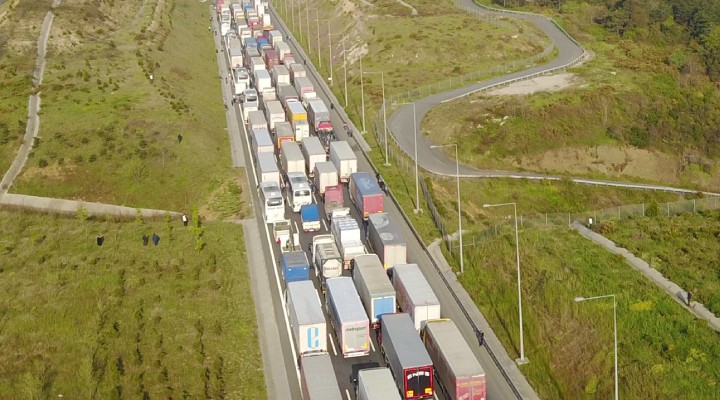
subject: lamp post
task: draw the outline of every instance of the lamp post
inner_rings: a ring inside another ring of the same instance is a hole
[[[321,54],[320,45],[320,22],[327,22],[329,27],[329,24],[330,20],[328,19],[317,19],[316,21],[317,31],[317,35],[318,55],[318,64],[319,62],[318,68],[322,68]]]
[[[319,14],[319,12],[317,8],[308,8],[307,5],[307,0],[306,1],[306,14],[307,32],[307,36],[306,43],[308,47],[308,49],[311,53],[310,40],[310,36],[309,38],[310,32],[310,28],[311,30],[309,23],[310,21],[309,16],[310,10],[312,10],[316,11],[316,17],[317,19],[317,14]],[[318,53],[319,51],[319,46],[318,48]]]
[[[383,111],[384,136],[385,158],[385,166],[390,166],[389,159],[387,137],[387,133],[386,110],[385,98],[384,81],[384,72],[380,71],[367,71],[363,74],[381,74],[382,97]]]
[[[616,303],[616,294],[611,294],[609,295],[605,295],[586,298],[584,297],[576,297],[574,302],[580,302],[592,300],[608,298],[612,297],[613,301],[613,313],[614,335],[614,374],[615,382],[614,386],[615,394],[615,400],[619,400],[618,375],[618,355],[617,332]]]
[[[515,233],[516,251],[518,298],[519,320],[520,336],[520,358],[516,359],[516,363],[519,365],[525,364],[529,362],[525,357],[524,352],[524,340],[523,325],[522,300],[520,266],[519,245],[516,203],[512,202],[513,203],[491,204],[484,204],[483,207],[485,208],[507,206],[512,205],[514,210],[514,219]]]
[[[459,158],[458,157],[458,144],[447,144],[445,145],[434,145],[429,147],[434,148],[439,148],[453,146],[455,147],[456,168],[457,188],[458,217],[459,244],[460,258],[460,266],[461,270],[460,273],[463,274],[464,272],[464,264],[463,245],[462,222],[460,190]]]
[[[329,76],[330,86],[333,86],[333,67],[332,46],[332,35],[333,35],[330,30],[330,20],[327,20],[328,24],[328,29],[327,27],[328,32],[329,50]]]
[[[291,9],[291,14],[292,30],[295,30],[295,21],[294,4],[294,0],[289,0]]]
[[[343,50],[343,57],[344,79],[344,84],[345,104],[345,108],[349,107],[348,106],[348,97],[347,76],[347,67],[346,50],[345,43],[347,36],[348,35],[344,35],[342,40]]]
[[[415,101],[411,103],[401,103],[398,105],[407,105],[411,104],[413,108],[413,114],[414,136],[414,148],[415,170],[416,198],[416,208],[412,211],[416,214],[421,211],[420,207],[419,198],[419,185],[418,162],[418,156],[417,152],[418,148],[417,143],[418,125],[416,117],[416,108]],[[437,146],[431,146],[432,148]]]
[[[364,134],[366,133],[365,114],[364,96],[363,79],[362,57],[362,55],[359,60],[360,66],[360,73],[361,95],[361,103],[362,125],[362,133]]]

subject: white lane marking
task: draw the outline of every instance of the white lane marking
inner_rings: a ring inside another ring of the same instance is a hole
[[[337,356],[337,353],[335,345],[333,338],[331,334],[328,334],[328,336],[330,340],[334,356]]]
[[[320,220],[322,221],[323,227],[325,231],[328,231],[328,227],[325,219]]]
[[[293,223],[295,227],[295,231],[299,233],[301,231],[298,228],[297,221],[293,221]]]
[[[348,400],[352,400],[350,396],[349,390],[347,389],[345,389],[345,393]]]
[[[374,345],[371,339],[370,341],[370,345],[373,353],[374,352],[376,351],[374,347]]]

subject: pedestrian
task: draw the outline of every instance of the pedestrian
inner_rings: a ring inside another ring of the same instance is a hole
[[[476,334],[478,339],[479,345],[482,346],[484,345],[484,333],[483,331],[478,329],[477,331],[476,329]]]
[[[688,291],[687,294],[687,305],[688,307],[691,306],[692,292]]]
[[[104,236],[102,235],[98,235],[96,238],[97,247],[98,246],[102,246],[104,242]]]
[[[311,181],[310,183],[311,193],[315,193],[315,185],[314,181]]]
[[[188,225],[188,218],[185,213],[184,215],[183,213],[182,217],[182,221],[184,226],[187,227]]]
[[[369,221],[366,219],[364,219],[363,222],[364,231],[366,240],[367,240],[368,236]]]
[[[377,183],[381,182],[381,176],[379,172],[376,172],[376,180],[379,182]]]
[[[152,240],[155,246],[158,246],[160,239],[160,237],[155,233],[153,233]]]
[[[145,234],[144,233],[142,237],[143,245],[146,246],[147,246],[149,242],[149,236]]]
[[[180,132],[177,136],[178,143],[181,143],[183,139],[182,133],[181,135]]]

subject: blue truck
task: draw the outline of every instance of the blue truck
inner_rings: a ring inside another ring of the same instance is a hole
[[[309,269],[310,267],[308,259],[304,251],[293,251],[289,252],[283,252],[281,256],[281,262],[283,277],[286,284],[292,282],[309,280]]]
[[[320,230],[320,217],[318,204],[314,204],[302,205],[300,211],[301,216],[302,228],[304,232],[316,232]]]

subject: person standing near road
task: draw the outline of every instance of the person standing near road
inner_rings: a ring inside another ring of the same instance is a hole
[[[155,233],[153,233],[152,238],[152,240],[155,246],[157,246],[159,245],[160,237]]]
[[[146,246],[147,246],[149,242],[149,236],[145,234],[144,233],[142,237],[143,245]]]
[[[188,218],[185,213],[184,215],[183,213],[182,217],[182,221],[184,226],[187,227],[188,225]]]

